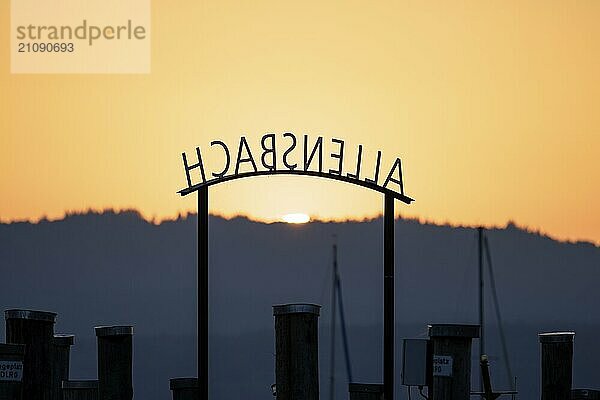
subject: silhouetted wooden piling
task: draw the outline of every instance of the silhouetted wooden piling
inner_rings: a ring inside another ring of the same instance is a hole
[[[273,314],[275,318],[276,349],[276,386],[277,400],[319,400],[318,355],[318,319],[320,312],[320,306],[312,304],[288,304],[273,306]]]
[[[349,400],[384,400],[384,384],[371,384],[349,383]]]
[[[99,384],[98,380],[78,380],[74,381],[62,381],[62,390],[63,400],[98,400],[99,398],[98,387],[99,389]]]
[[[573,341],[575,332],[551,332],[539,334],[539,340],[541,344],[541,400],[562,400],[571,398],[572,379]]]
[[[66,335],[63,334],[59,335],[54,335],[53,350],[52,385],[52,400],[62,400],[62,382],[69,380],[70,353],[70,349],[74,342],[74,335]]]
[[[429,335],[433,343],[433,379],[429,400],[469,400],[471,389],[471,354],[472,338],[479,338],[480,330],[479,325],[429,324]]]
[[[54,325],[56,317],[56,313],[40,311],[15,309],[5,311],[6,327],[6,342],[12,344],[26,344],[25,350],[23,376],[23,399],[52,400],[52,368]]]
[[[573,389],[571,392],[571,400],[600,400],[600,390],[584,389]]]
[[[98,368],[99,400],[131,400],[133,397],[132,374],[132,346],[133,326],[106,326],[95,328],[98,344]]]
[[[170,380],[170,388],[172,392],[172,400],[198,400],[200,397],[199,382],[198,378],[174,378]]]
[[[0,400],[22,400],[22,391],[23,365],[25,350],[25,346],[17,344],[0,344]]]

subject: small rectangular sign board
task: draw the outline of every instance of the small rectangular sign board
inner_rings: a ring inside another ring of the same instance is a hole
[[[433,376],[452,377],[453,358],[450,356],[433,355]]]
[[[0,381],[11,381],[18,382],[22,381],[23,371],[23,361],[12,361],[0,360]]]

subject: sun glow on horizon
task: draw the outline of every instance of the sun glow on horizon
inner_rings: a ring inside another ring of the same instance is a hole
[[[282,221],[286,223],[293,224],[302,224],[307,223],[310,221],[310,217],[306,214],[302,213],[290,213],[292,214],[287,214],[282,217]]]

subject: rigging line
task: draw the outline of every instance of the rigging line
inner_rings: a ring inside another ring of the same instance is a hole
[[[344,310],[343,303],[342,290],[341,283],[341,279],[338,274],[336,281],[337,289],[337,295],[339,304],[339,308],[341,323],[342,336],[345,356],[347,377],[348,377],[348,383],[353,382],[349,348],[346,327]]]
[[[507,377],[508,383],[511,390],[515,390],[512,380],[512,374],[504,330],[502,322],[501,313],[497,293],[494,274],[492,265],[491,254],[489,248],[489,244],[488,240],[486,236],[484,236],[484,244],[488,267],[489,269],[490,284],[492,291],[493,298],[495,306],[496,316],[498,322],[501,341],[503,353],[506,365]]]

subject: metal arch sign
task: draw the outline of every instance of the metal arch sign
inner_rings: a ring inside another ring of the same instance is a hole
[[[259,153],[253,153],[246,137],[241,136],[236,150],[237,156],[233,160],[231,152],[226,143],[220,140],[210,141],[210,150],[220,152],[222,156],[222,164],[211,169],[205,164],[200,147],[196,147],[196,161],[191,165],[185,152],[182,157],[187,186],[178,192],[183,196],[192,193],[205,186],[209,186],[228,181],[247,177],[271,175],[300,175],[326,178],[345,182],[368,188],[389,195],[409,205],[414,200],[404,194],[404,188],[401,159],[397,157],[390,167],[383,170],[386,174],[382,180],[382,153],[379,149],[376,153],[374,169],[368,172],[364,170],[363,144],[358,145],[352,165],[352,171],[344,171],[343,167],[348,154],[344,139],[331,138],[331,146],[336,148],[328,157],[335,163],[335,168],[324,170],[324,138],[319,136],[311,143],[308,135],[303,135],[302,148],[302,163],[291,163],[290,158],[293,153],[299,151],[300,144],[296,136],[288,131],[279,137],[272,132],[261,136]],[[282,155],[278,157],[277,144],[279,140],[284,141],[286,147]]]
[[[394,275],[395,271],[394,258],[394,203],[397,199],[409,205],[414,200],[404,194],[404,188],[401,159],[396,157],[390,168],[383,169],[386,177],[382,180],[381,151],[377,151],[374,168],[366,174],[363,167],[363,145],[358,145],[352,171],[343,171],[344,161],[347,154],[344,141],[336,138],[330,139],[335,151],[330,154],[330,161],[334,162],[334,168],[323,171],[323,137],[319,136],[311,144],[308,135],[303,135],[302,164],[290,163],[290,155],[299,149],[298,139],[293,133],[287,132],[278,138],[285,141],[286,149],[279,158],[276,144],[278,137],[273,133],[268,133],[262,136],[260,142],[260,155],[256,158],[253,153],[246,137],[242,136],[237,147],[237,155],[234,160],[227,144],[219,140],[210,141],[210,147],[222,153],[222,164],[215,166],[206,166],[200,148],[196,147],[196,161],[190,165],[186,153],[182,153],[182,157],[187,186],[178,192],[182,196],[198,192],[198,358],[199,390],[201,398],[209,399],[208,381],[209,367],[209,286],[208,271],[209,186],[246,177],[277,175],[293,175],[312,176],[346,182],[380,192],[384,195],[383,228],[383,364],[383,376],[384,396],[385,400],[394,400],[394,336],[395,314]]]

